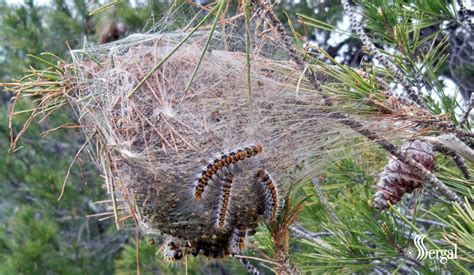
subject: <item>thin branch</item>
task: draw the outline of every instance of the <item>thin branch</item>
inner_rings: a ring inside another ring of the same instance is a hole
[[[463,28],[465,28],[467,31],[472,32],[472,23],[470,18],[469,13],[466,7],[463,2],[463,0],[457,0],[458,6],[459,4],[461,14],[461,18],[460,18]],[[471,98],[472,100],[472,95]]]
[[[303,238],[312,242],[320,245],[326,247],[328,246],[325,242],[320,239],[320,237],[327,236],[333,236],[334,234],[330,232],[312,232],[307,230],[299,224],[295,224],[294,226],[290,226],[290,230],[294,233],[295,236],[299,238]]]
[[[279,263],[272,261],[261,258],[248,256],[240,255],[234,255],[233,257],[237,258],[252,259],[259,261],[269,263],[277,266],[281,265]]]
[[[452,133],[456,135],[458,137],[462,139],[474,138],[474,132],[462,129],[458,127],[453,123],[451,121],[441,120],[434,120],[436,121],[431,120],[427,121],[425,120],[421,120],[413,119],[412,121],[420,124],[421,125],[425,125],[429,127],[432,127],[441,131]]]
[[[295,267],[295,266],[290,263],[288,254],[283,251],[280,251],[278,254],[277,258],[279,258],[280,266],[277,270],[276,274],[285,274],[298,275],[302,273]]]
[[[95,135],[95,133],[90,136],[87,139],[84,143],[79,149],[76,153],[69,166],[63,183],[60,194],[57,200],[58,201],[60,201],[63,195],[64,195],[65,187],[75,161],[79,156],[83,149],[88,145],[91,140]]]
[[[468,168],[465,163],[464,158],[454,151],[440,144],[435,144],[434,146],[434,150],[451,157],[456,165],[462,173],[465,179],[469,180],[470,178],[469,172]]]
[[[434,226],[437,226],[445,228],[450,227],[445,224],[437,221],[420,218],[417,217],[416,219],[416,223],[426,224]],[[406,215],[406,218],[410,220],[413,220],[414,218],[412,216],[408,215]],[[402,219],[396,218],[400,220]]]
[[[339,122],[349,127],[360,134],[380,145],[384,149],[403,163],[409,166],[414,172],[418,174],[436,190],[453,202],[456,202],[462,206],[466,210],[463,200],[458,195],[442,182],[438,178],[419,163],[409,157],[394,145],[387,140],[381,137],[371,130],[365,127],[360,122],[349,117],[346,113],[336,112],[326,115],[330,118],[335,119]]]
[[[460,121],[460,127],[461,129],[468,120],[469,116],[469,115],[471,111],[474,107],[474,93],[472,94],[471,95],[470,100],[468,106],[467,106],[465,111]]]
[[[250,24],[251,16],[251,12],[250,8],[251,0],[245,0],[244,13],[245,11],[245,26],[246,60],[246,68],[248,95],[250,112],[250,116],[252,121],[254,120],[254,114],[253,110],[254,110],[253,102],[252,85],[251,62],[251,42],[250,31],[251,27]]]
[[[459,154],[465,158],[472,162],[474,162],[474,150],[472,149],[453,134],[445,134],[434,137],[428,136],[419,138],[427,141],[433,144],[438,144],[447,148]]]
[[[373,43],[367,34],[365,33],[361,24],[357,19],[355,14],[348,0],[341,0],[342,5],[346,13],[349,17],[351,26],[356,32],[360,39],[362,43],[367,49],[370,55],[374,56],[394,77],[404,88],[408,95],[411,100],[412,100],[420,106],[424,107],[423,100],[415,89],[408,81],[399,68],[394,65],[388,58],[384,56],[381,52]]]
[[[301,71],[303,71],[310,82],[316,90],[321,91],[321,85],[319,81],[314,73],[311,69],[306,69],[306,64],[305,62],[298,52],[293,46],[288,34],[287,33],[284,26],[273,11],[271,6],[264,0],[255,0],[256,4],[262,9],[272,25],[275,27],[289,54],[291,58],[297,65]],[[324,105],[332,105],[330,98],[323,94],[322,96],[324,101]]]
[[[245,258],[237,257],[237,260],[242,263],[242,265],[246,268],[249,273],[249,274],[253,275],[257,275],[261,274],[261,273],[258,268],[253,265]]]
[[[321,190],[319,181],[316,177],[312,177],[311,180],[312,182],[318,197],[321,203],[326,210],[328,212],[332,219],[340,223],[342,222],[340,220],[334,212],[329,206],[328,202],[324,196]]]
[[[394,145],[387,140],[380,137],[373,131],[364,127],[361,123],[351,118],[347,114],[340,112],[333,113],[319,113],[322,115],[337,120],[341,123],[349,127],[360,134],[377,143],[388,152],[407,165],[417,173],[436,190],[445,196],[451,201],[457,202],[465,209],[464,201],[459,196],[443,183],[433,174],[411,158],[406,155]],[[363,30],[361,26],[357,21],[348,0],[341,0],[346,13],[350,16],[352,26],[355,28],[363,43],[378,60],[391,71],[394,76],[406,89],[410,97],[421,106],[424,105],[422,100],[414,90],[396,66],[391,63],[387,58],[383,56],[370,40]],[[263,0],[255,0],[257,4],[265,10],[265,14],[276,28],[280,35],[290,55],[300,68],[303,71],[306,65],[298,53],[293,47],[289,39],[284,27],[274,13],[269,5]],[[307,78],[319,89],[319,83],[311,73]]]
[[[280,36],[280,37],[284,44],[291,57],[300,68],[303,71],[305,67],[305,63],[297,51],[293,46],[290,40],[285,28],[276,15],[273,11],[272,7],[264,0],[256,0],[257,5],[261,7],[265,13],[265,14],[272,24],[276,29]],[[320,88],[320,83],[312,72],[308,72],[307,75],[308,79],[314,84],[315,88]]]

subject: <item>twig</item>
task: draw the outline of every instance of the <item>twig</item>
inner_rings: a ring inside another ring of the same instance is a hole
[[[110,192],[112,200],[113,209],[114,211],[115,223],[117,230],[120,230],[120,220],[118,219],[117,202],[115,194],[115,185],[113,177],[111,180],[111,192]]]
[[[377,274],[384,275],[389,275],[392,273],[390,272],[389,271],[385,269],[380,266],[383,263],[379,260],[376,260],[370,263],[374,265],[373,269],[379,273],[375,273]]]
[[[281,263],[276,273],[278,274],[285,275],[297,275],[301,274],[299,270],[294,266],[290,263],[288,254],[283,251],[279,251],[277,258],[278,258],[280,263]]]
[[[389,263],[388,261],[388,265],[392,266],[401,271],[402,271],[401,274],[409,274],[413,273],[413,269],[412,269],[408,266],[404,264],[405,263],[399,264],[399,263],[394,261],[390,261]],[[394,272],[390,272],[389,274],[394,274]],[[419,263],[415,262],[413,263],[417,264]]]
[[[465,158],[472,162],[474,162],[474,150],[472,149],[453,134],[443,134],[445,135],[441,135],[434,137],[428,136],[419,138],[427,141],[433,144],[438,144],[443,146],[461,155]]]
[[[237,257],[237,260],[242,263],[249,273],[249,274],[253,275],[257,275],[261,274],[257,267],[253,266],[246,258]]]
[[[248,256],[240,255],[235,255],[232,257],[238,258],[253,259],[259,261],[269,263],[277,266],[281,265],[279,263],[272,261],[261,258]]]
[[[90,136],[87,139],[84,143],[79,149],[76,153],[69,166],[63,183],[60,194],[57,201],[60,201],[64,193],[66,184],[75,161],[79,156],[82,151],[90,141],[95,135],[95,133]]]
[[[328,202],[324,196],[321,190],[319,181],[316,177],[312,177],[311,180],[312,182],[318,197],[321,203],[326,210],[330,215],[332,219],[340,223],[342,222],[340,220],[334,212],[329,206]]]
[[[246,53],[246,66],[247,84],[249,104],[251,120],[253,121],[254,119],[254,113],[252,87],[251,63],[251,47],[250,26],[251,12],[250,8],[251,0],[245,0],[244,13],[245,11],[245,31]]]
[[[360,122],[349,117],[346,113],[336,112],[334,113],[326,114],[329,118],[336,119],[341,123],[349,127],[360,134],[380,145],[384,149],[403,163],[409,166],[414,172],[418,174],[436,190],[445,196],[451,201],[459,204],[466,210],[463,200],[458,195],[442,182],[432,173],[425,168],[419,163],[409,157],[394,145],[387,140],[381,137],[371,130],[365,127]]]
[[[437,221],[425,219],[420,218],[416,218],[416,222],[419,223],[426,224],[434,226],[437,226],[445,228],[448,227],[447,225]],[[409,215],[406,215],[406,218],[410,220],[413,220],[413,217]],[[402,219],[396,218],[400,220]]]
[[[334,234],[330,232],[312,232],[307,230],[297,223],[296,225],[292,226],[290,226],[290,230],[296,235],[296,237],[305,239],[317,244],[318,244],[324,247],[329,247],[327,246],[329,245],[319,238],[325,236],[333,236]]]
[[[469,115],[474,106],[474,93],[472,94],[471,95],[470,100],[468,106],[467,106],[465,111],[460,121],[460,128],[463,128],[464,125],[468,120]]]
[[[301,71],[303,71],[310,82],[316,90],[321,91],[321,84],[312,70],[306,68],[306,64],[298,52],[293,46],[286,31],[284,26],[273,11],[271,6],[264,0],[255,0],[256,4],[262,8],[266,16],[270,21],[275,28],[284,44],[291,58],[297,65]],[[330,98],[323,94],[322,96],[324,101],[324,105],[332,105]]]
[[[367,49],[370,55],[374,56],[394,77],[403,86],[407,93],[410,99],[412,100],[420,106],[424,107],[423,99],[419,95],[415,89],[407,80],[404,76],[400,69],[393,64],[388,58],[383,55],[380,51],[373,43],[369,37],[364,31],[361,24],[359,23],[353,10],[348,0],[341,0],[342,5],[346,13],[350,19],[350,23],[352,27],[356,32],[360,39],[362,43]]]
[[[462,139],[474,138],[474,132],[462,129],[458,127],[453,123],[449,121],[441,120],[433,121],[429,121],[419,120],[413,119],[412,121],[421,124],[419,125],[424,125],[435,128],[439,130],[455,134],[458,137]]]
[[[188,269],[189,269],[188,258],[189,255],[186,255],[185,258],[185,275],[188,275],[189,274]]]
[[[104,166],[104,171],[106,178],[106,180],[107,188],[111,188],[107,191],[110,192],[110,193],[112,201],[112,205],[114,212],[116,229],[120,231],[120,220],[118,217],[118,212],[117,201],[115,193],[116,192],[115,187],[115,181],[114,177],[110,177],[110,182],[107,181],[107,171],[109,170],[106,170],[105,163],[101,162]],[[112,174],[112,169],[116,169],[116,167],[113,167],[112,164],[108,166],[111,174]],[[107,152],[108,157],[109,161],[113,157],[111,156],[110,151]],[[102,161],[104,160],[102,157]]]
[[[276,29],[280,36],[280,37],[284,44],[290,56],[300,68],[303,72],[306,65],[305,63],[297,51],[293,46],[290,40],[285,28],[276,15],[273,11],[271,6],[264,0],[256,0],[257,5],[260,6],[271,23]],[[314,84],[315,88],[320,88],[320,83],[312,72],[308,72],[307,75],[308,79]]]
[[[472,23],[470,19],[469,13],[463,2],[463,0],[457,0],[457,2],[460,8],[461,14],[461,21],[463,28],[465,28],[467,31],[472,32]],[[472,100],[472,95],[471,98]]]
[[[470,178],[469,172],[468,168],[465,163],[464,158],[454,151],[440,144],[435,144],[434,146],[434,150],[451,157],[456,165],[462,173],[465,179],[469,180]]]

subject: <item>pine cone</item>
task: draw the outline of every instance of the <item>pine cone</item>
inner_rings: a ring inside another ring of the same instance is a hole
[[[382,210],[388,208],[389,204],[395,204],[399,201],[405,193],[410,193],[417,188],[421,187],[423,182],[421,176],[413,173],[407,165],[392,156],[380,176],[380,179],[376,186],[378,191],[374,194],[373,204],[374,208]],[[428,143],[417,140],[404,142],[401,149],[405,154],[424,166],[427,169],[431,171],[434,167],[435,161],[433,147]]]

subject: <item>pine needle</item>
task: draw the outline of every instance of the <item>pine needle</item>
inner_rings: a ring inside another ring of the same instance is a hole
[[[202,51],[202,53],[200,57],[197,62],[196,66],[189,80],[187,86],[186,84],[185,93],[189,89],[198,71],[204,57],[213,38],[214,33],[216,29],[217,24],[220,19],[222,14],[225,9],[227,1],[225,0],[221,0],[218,4],[217,3],[218,7],[217,13],[214,18],[214,20],[206,42]]]
[[[76,159],[77,159],[82,151],[89,143],[95,135],[96,134],[91,134],[93,135],[89,136],[82,146],[79,149],[76,153],[70,164],[65,177],[61,190],[60,194],[57,200],[58,201],[60,201],[63,196],[65,189],[66,184],[71,171]]]
[[[113,6],[122,2],[124,1],[122,0],[115,0],[111,2],[101,6],[90,12],[88,15],[91,16],[98,14]]]
[[[141,80],[128,95],[127,97],[129,98],[148,80],[166,61],[189,39],[207,20],[217,9],[221,8],[222,5],[216,5],[191,31],[165,56],[142,80]],[[225,0],[221,0],[222,3]]]

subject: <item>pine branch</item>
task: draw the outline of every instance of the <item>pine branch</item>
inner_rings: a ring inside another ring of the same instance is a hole
[[[430,136],[423,137],[420,137],[420,139],[423,139],[433,144],[438,144],[443,146],[459,154],[465,158],[472,162],[474,162],[474,150],[472,149],[453,134],[445,134],[434,137]]]
[[[373,268],[376,269],[374,270],[378,272],[375,274],[386,275],[392,274],[392,273],[385,269],[381,267],[377,266]],[[374,261],[373,264],[377,264],[377,265],[381,263],[380,261]]]
[[[453,133],[458,137],[462,139],[474,138],[474,133],[470,131],[465,130],[458,127],[453,123],[449,121],[429,121],[421,120],[417,121],[416,119],[412,122],[416,122],[421,125],[425,125],[429,127],[432,127],[441,131],[452,133]]]
[[[360,134],[380,145],[384,149],[403,163],[409,166],[414,172],[418,174],[436,190],[453,202],[457,202],[459,204],[465,209],[464,201],[453,191],[436,177],[436,176],[421,165],[421,164],[410,158],[394,145],[387,140],[381,137],[371,130],[365,127],[358,121],[351,118],[346,114],[340,112],[336,112],[326,115],[330,118],[335,119],[339,122],[349,127]]]
[[[269,228],[272,236],[272,240],[276,251],[274,259],[279,265],[276,271],[277,274],[300,274],[300,273],[296,266],[291,264],[289,258],[289,228],[295,221],[298,217],[303,208],[303,202],[307,199],[303,199],[294,205],[292,203],[292,197],[289,193],[285,199],[284,206],[278,220],[274,222],[269,224]]]
[[[471,94],[470,100],[468,106],[467,106],[465,111],[460,121],[460,127],[461,129],[468,120],[469,115],[471,111],[474,107],[474,94]]]
[[[253,275],[257,275],[261,274],[258,268],[254,266],[245,258],[238,257],[236,258],[240,263],[241,261],[242,265],[246,268],[249,273],[249,274]]]
[[[267,3],[263,0],[256,0],[256,4],[262,8],[265,14],[280,35],[280,39],[281,38],[290,56],[295,62],[299,67],[302,72],[305,67],[305,63],[296,50],[293,46],[290,40],[285,28],[276,15],[273,11],[272,7]],[[319,89],[320,85],[319,81],[318,81],[313,73],[307,71],[307,76],[309,80],[313,83],[316,89]]]
[[[403,153],[394,145],[387,140],[380,137],[373,131],[364,127],[361,123],[351,118],[347,114],[340,112],[322,114],[332,119],[337,119],[340,123],[344,124],[369,139],[376,142],[383,148],[402,162],[406,164],[410,167],[432,186],[436,190],[445,196],[451,201],[457,202],[465,208],[463,200],[458,197],[456,193],[439,180],[436,176],[426,169],[420,164],[407,156]],[[346,12],[349,16],[353,25],[361,39],[363,44],[367,46],[377,59],[393,73],[395,77],[406,89],[410,97],[421,106],[425,106],[422,101],[399,70],[386,58],[378,50],[363,31],[354,14],[348,0],[341,0],[341,1]],[[297,65],[304,71],[305,63],[301,58],[293,47],[284,27],[274,13],[269,5],[263,0],[255,0],[257,4],[264,10],[266,15],[277,29],[290,55]],[[308,77],[309,80],[319,88],[320,84],[314,75]]]
[[[420,218],[416,218],[416,222],[419,223],[423,224],[427,224],[431,226],[437,226],[445,228],[449,227],[447,225],[437,221],[425,219]],[[406,218],[410,220],[414,220],[414,217],[407,215],[406,214]],[[397,218],[397,220],[401,220],[403,219]]]
[[[386,57],[381,53],[379,49],[375,46],[369,37],[364,31],[362,25],[358,21],[354,12],[348,0],[341,0],[342,5],[346,13],[350,19],[351,26],[356,32],[360,39],[362,43],[368,50],[369,54],[375,57],[394,77],[404,88],[408,95],[411,100],[412,100],[420,106],[425,108],[423,100],[419,95],[415,89],[408,81],[401,71]]]
[[[463,27],[464,28],[470,32],[472,32],[473,26],[470,18],[469,13],[465,5],[464,6],[463,0],[457,0],[457,4],[459,5],[461,14],[461,23]],[[472,97],[471,98],[472,100]]]
[[[298,223],[290,227],[290,229],[297,237],[306,239],[315,243],[319,243],[319,244],[323,245],[323,243],[320,239],[320,237],[326,236],[330,236],[334,235],[333,233],[329,232],[312,232],[307,230],[302,226]]]
[[[311,179],[316,192],[319,199],[321,203],[334,221],[341,222],[340,220],[331,208],[330,208],[328,203],[321,190],[319,180],[315,177],[314,177]]]
[[[401,274],[410,274],[414,271],[407,266],[403,264],[401,265],[398,263],[394,261],[389,261],[391,262],[385,263],[386,266],[389,267],[394,268],[400,271],[402,271]],[[380,265],[385,264],[383,262],[379,260],[376,260],[372,262],[372,264],[376,264],[379,266],[374,267],[375,270],[380,272],[378,274],[390,275],[395,273],[393,272],[387,271],[385,268],[380,266]]]
[[[278,261],[280,264],[280,265],[277,271],[277,274],[286,275],[297,275],[301,274],[299,270],[294,266],[290,263],[288,254],[283,252],[284,251],[279,251],[278,256],[277,254]]]
[[[455,164],[462,173],[465,179],[469,180],[470,178],[468,167],[466,165],[464,159],[459,154],[452,150],[440,144],[435,144],[434,146],[434,150],[439,152],[452,158]]]
[[[264,11],[265,15],[269,20],[271,24],[275,27],[287,50],[292,60],[296,63],[300,70],[304,72],[305,75],[317,91],[321,91],[321,85],[319,81],[314,73],[311,69],[306,69],[306,64],[305,62],[298,52],[293,46],[288,34],[287,33],[285,28],[281,22],[273,11],[272,7],[264,0],[254,0],[257,5]],[[332,105],[330,98],[324,95],[322,95],[325,105]]]

